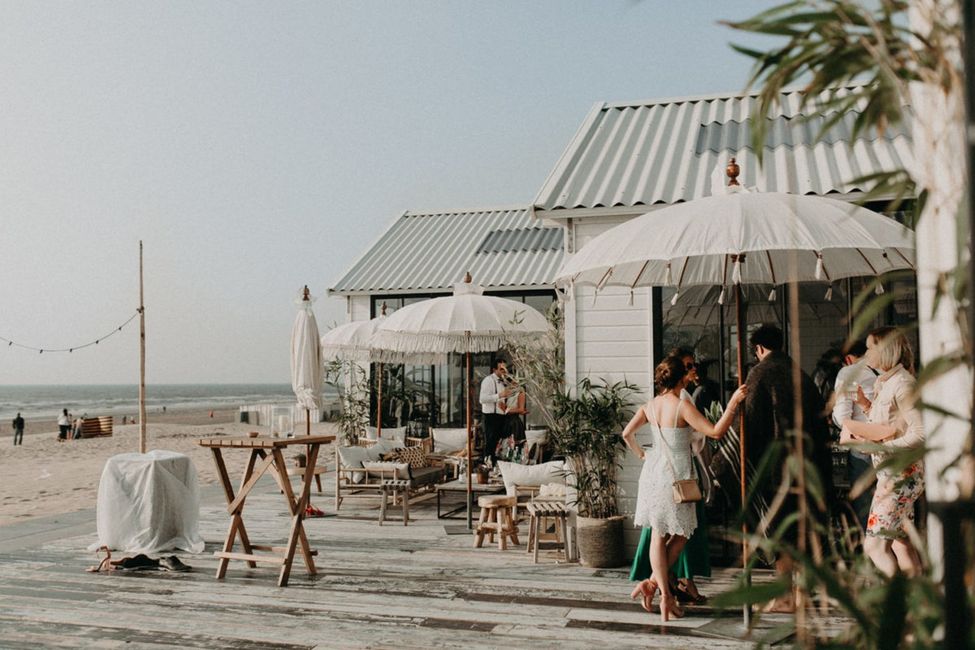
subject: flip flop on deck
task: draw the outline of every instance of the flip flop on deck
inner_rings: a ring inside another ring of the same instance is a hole
[[[176,556],[168,556],[157,559],[151,558],[144,554],[139,554],[132,557],[127,557],[120,560],[112,560],[110,550],[104,546],[99,548],[97,552],[106,551],[106,557],[96,566],[90,566],[85,570],[89,572],[134,571],[153,571],[186,572],[192,571],[192,567],[185,564]]]

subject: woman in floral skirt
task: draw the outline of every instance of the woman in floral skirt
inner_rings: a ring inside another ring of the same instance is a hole
[[[915,404],[916,379],[913,375],[913,353],[906,336],[897,328],[885,327],[872,331],[867,339],[866,363],[882,373],[876,380],[874,401],[870,402],[860,390],[856,401],[868,415],[868,422],[859,422],[849,419],[842,425],[841,442],[866,441],[880,443],[884,450],[872,453],[872,461],[877,470],[877,486],[871,506],[863,549],[880,571],[889,576],[894,575],[898,569],[909,575],[915,575],[922,569],[920,558],[907,533],[913,521],[915,503],[924,490],[923,463],[919,460],[900,470],[882,465],[892,453],[922,446],[926,438],[921,415]]]

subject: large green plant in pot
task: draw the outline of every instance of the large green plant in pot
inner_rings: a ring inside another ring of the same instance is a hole
[[[569,466],[569,483],[576,489],[575,506],[578,511],[578,542],[582,562],[588,566],[603,567],[619,566],[626,562],[623,546],[623,519],[619,514],[618,499],[620,495],[618,475],[625,449],[620,432],[632,415],[633,398],[638,391],[638,387],[624,380],[611,384],[603,380],[593,381],[587,378],[580,382],[574,395],[568,392],[560,392],[553,398],[551,441],[557,453],[564,455]]]

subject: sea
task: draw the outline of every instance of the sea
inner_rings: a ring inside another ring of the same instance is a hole
[[[0,422],[12,419],[18,411],[27,420],[54,420],[65,407],[73,414],[104,415],[135,415],[138,411],[138,385],[0,385]],[[151,384],[146,386],[146,407],[149,412],[158,412],[165,408],[173,411],[235,409],[240,406],[264,403],[289,404],[296,400],[290,384]],[[326,385],[324,393],[326,400],[334,396],[334,390]]]

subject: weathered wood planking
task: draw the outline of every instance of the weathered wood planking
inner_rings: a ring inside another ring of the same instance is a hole
[[[627,570],[592,570],[573,564],[556,564],[554,554],[542,550],[542,564],[534,565],[522,545],[501,553],[496,547],[473,549],[467,536],[445,536],[432,502],[414,505],[410,526],[377,526],[378,501],[344,505],[339,517],[305,520],[310,544],[318,550],[316,577],[296,571],[286,589],[276,587],[277,569],[236,565],[222,581],[214,578],[219,547],[227,526],[226,508],[214,499],[201,509],[201,530],[208,545],[203,555],[179,555],[196,570],[187,574],[149,573],[88,574],[83,569],[96,561],[85,549],[94,536],[73,537],[0,555],[0,648],[74,647],[303,648],[503,647],[590,648],[594,646],[680,648],[706,645],[711,650],[754,647],[754,640],[716,638],[712,629],[716,624],[734,627],[735,611],[722,616],[707,607],[664,626],[628,598]],[[289,517],[274,480],[259,483],[246,502],[248,532],[253,539],[280,546],[287,540]],[[703,592],[713,594],[731,585],[736,572],[719,569],[712,580],[699,581]],[[781,615],[761,619],[766,629],[789,619]],[[847,622],[836,618],[831,627],[838,629]]]

